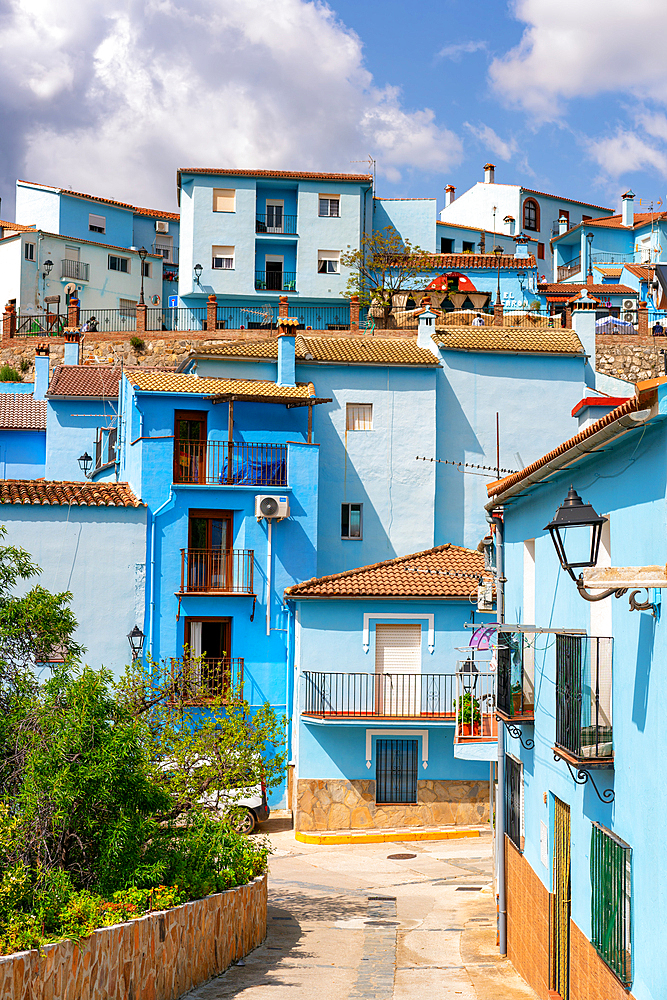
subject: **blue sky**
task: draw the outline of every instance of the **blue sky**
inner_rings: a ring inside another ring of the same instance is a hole
[[[377,161],[377,191],[388,196],[436,196],[442,205],[444,185],[454,183],[459,193],[481,178],[485,161],[496,162],[496,179],[616,208],[622,192],[632,186],[644,207],[667,199],[667,4],[657,0],[463,0],[329,0],[97,0],[0,0],[0,216],[11,216],[17,176],[163,209],[175,208],[175,174],[178,167],[199,166],[351,171],[364,168],[352,162],[372,155]]]

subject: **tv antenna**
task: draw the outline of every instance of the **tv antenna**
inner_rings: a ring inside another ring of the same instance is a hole
[[[373,179],[373,194],[375,189],[376,161],[373,157],[369,154],[368,158],[363,160],[353,160],[349,162],[352,163],[367,164],[369,171],[372,175]]]

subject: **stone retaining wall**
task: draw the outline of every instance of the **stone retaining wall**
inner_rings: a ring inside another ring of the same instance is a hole
[[[660,350],[667,350],[667,337],[653,337],[598,335],[596,339],[596,366],[599,371],[634,382],[656,377],[664,374],[664,362]]]
[[[480,825],[489,821],[489,781],[436,780],[418,780],[417,805],[378,805],[375,801],[375,781],[368,779],[350,780],[337,779],[323,781],[311,779],[299,779],[297,785],[296,830],[303,831],[361,829],[383,829],[395,827],[429,827],[445,825]]]
[[[231,964],[257,947],[266,935],[267,879],[265,875],[246,885],[168,910],[149,914],[134,921],[99,930],[79,943],[65,941],[45,946],[41,953],[36,950],[0,957],[0,997],[4,1000],[173,1000],[228,968]]]

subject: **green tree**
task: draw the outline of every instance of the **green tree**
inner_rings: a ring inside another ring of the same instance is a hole
[[[412,289],[417,278],[433,270],[433,255],[400,236],[392,226],[363,235],[360,247],[356,249],[349,246],[341,255],[341,265],[350,269],[346,290],[346,296],[358,295],[361,306],[379,306],[382,311],[382,327],[387,328],[395,294]]]

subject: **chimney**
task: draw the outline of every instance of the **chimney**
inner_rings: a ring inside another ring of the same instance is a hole
[[[65,333],[65,341],[63,365],[79,365],[80,334],[78,330],[70,330]]]
[[[456,189],[455,186],[450,184],[445,187],[445,208],[453,203],[455,199],[455,193]]]
[[[629,190],[622,195],[622,225],[625,227],[632,227],[634,224],[634,207],[633,203],[635,195],[631,190]]]
[[[595,387],[596,345],[595,325],[596,319],[596,308],[599,302],[588,295],[587,289],[582,288],[577,299],[572,304],[572,322],[574,330],[582,344],[588,358],[585,369],[585,383],[591,387]]]
[[[515,258],[529,258],[528,242],[528,238],[524,236],[520,236],[515,239]]]
[[[568,219],[564,216],[560,216],[558,222],[558,232],[559,236],[567,232],[569,228],[569,224]]]
[[[509,226],[509,235],[514,237],[515,231],[515,218],[508,214],[504,219],[504,224]]]
[[[432,336],[436,331],[435,327],[436,315],[432,310],[430,297],[427,293],[422,299],[420,305],[422,310],[418,316],[418,322],[417,345],[420,347],[430,351],[437,356],[437,351]]]
[[[278,346],[277,385],[282,386],[295,386],[295,335],[298,318],[279,317]]]
[[[49,347],[48,343],[41,343],[36,346],[36,352],[34,364],[35,377],[34,378],[34,388],[33,395],[35,400],[44,400],[49,384]]]
[[[484,183],[489,184],[493,184],[495,181],[495,165],[491,163],[486,163],[484,167]]]

